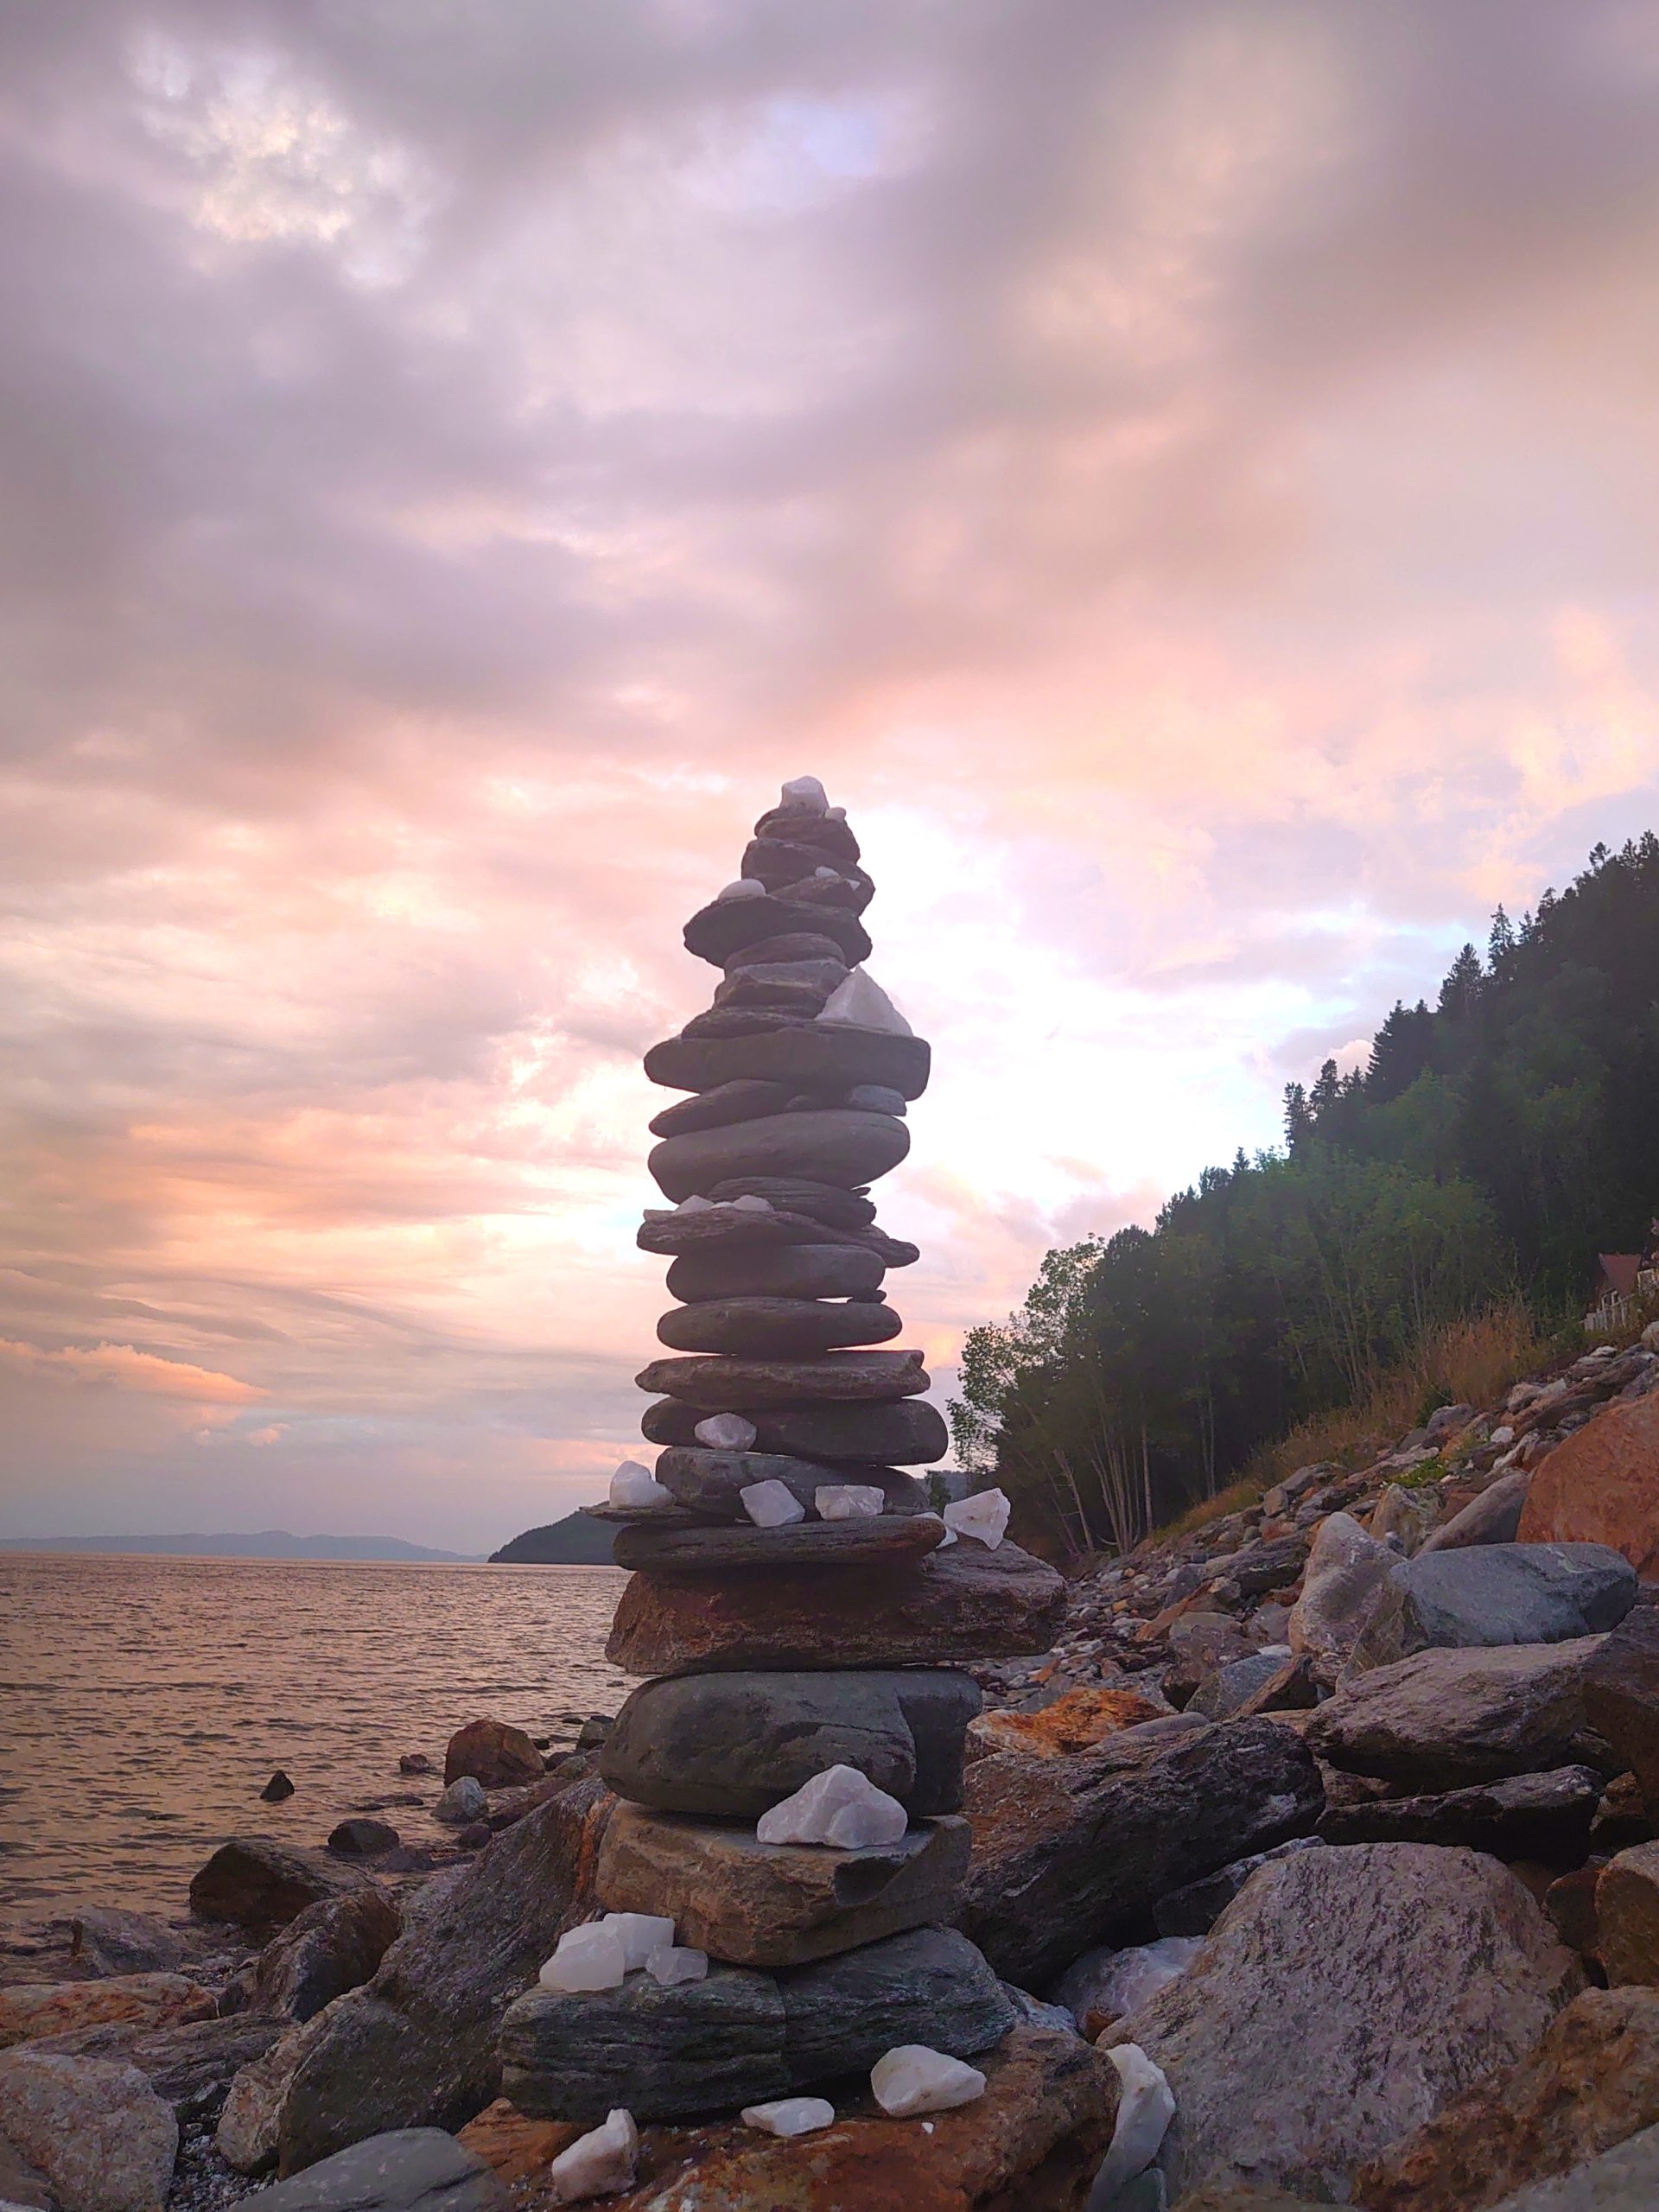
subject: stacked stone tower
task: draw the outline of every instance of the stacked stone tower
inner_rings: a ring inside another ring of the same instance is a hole
[[[512,2008],[503,2035],[505,2087],[524,2111],[575,2121],[626,2106],[638,2120],[685,2118],[832,2086],[907,2044],[964,2060],[1000,2041],[1015,2018],[1010,2000],[977,1948],[953,1929],[969,1846],[961,1808],[963,1734],[980,1702],[963,1662],[1047,1649],[1060,1621],[1060,1578],[1011,1544],[948,1529],[912,1470],[942,1457],[947,1440],[918,1351],[888,1348],[903,1331],[883,1279],[919,1255],[876,1227],[868,1186],[907,1154],[906,1107],[926,1086],[931,1053],[860,969],[871,947],[861,917],[874,892],[850,828],[809,779],[758,822],[738,879],[685,925],[687,949],[724,971],[711,1007],[645,1056],[652,1080],[691,1095],[657,1116],[650,1169],[671,1206],[648,1212],[638,1242],[671,1260],[661,1357],[639,1375],[657,1465],[621,1469],[613,1492],[616,1562],[631,1570],[607,1649],[613,1662],[646,1680],[623,1705],[601,1761],[617,1797],[595,1874],[600,1903],[636,1971],[601,1970],[592,1988],[541,1988]]]

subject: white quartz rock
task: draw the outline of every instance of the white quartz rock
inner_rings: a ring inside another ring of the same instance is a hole
[[[843,1764],[822,1770],[792,1795],[769,1809],[757,1823],[756,1840],[767,1844],[824,1844],[849,1850],[889,1845],[906,1834],[909,1817],[899,1801],[875,1787],[858,1769]]]
[[[607,1990],[622,1985],[627,1968],[626,1948],[617,1932],[601,1923],[590,1923],[569,1930],[561,1936],[554,1954],[542,1967],[537,1978],[542,1986],[552,1991],[568,1993]]]
[[[804,1520],[806,1509],[783,1482],[772,1478],[741,1490],[741,1500],[752,1522],[760,1527],[779,1527]]]
[[[612,1930],[622,1944],[626,1968],[632,1972],[646,1967],[652,1954],[660,1948],[674,1946],[675,1927],[673,1918],[632,1912],[604,1913],[599,1924]]]
[[[676,1946],[670,1942],[655,1948],[644,1962],[645,1970],[657,1981],[666,1986],[698,1981],[706,1978],[709,1967],[708,1954],[694,1948]]]
[[[612,1477],[607,1500],[612,1507],[628,1509],[656,1509],[673,1503],[672,1494],[660,1484],[643,1464],[630,1460],[620,1463]]]
[[[949,2109],[973,2101],[983,2093],[987,2081],[983,2074],[963,2062],[921,2044],[898,2045],[882,2056],[872,2069],[871,2084],[875,2101],[889,2116],[906,2117]]]
[[[958,1536],[972,1537],[994,1551],[1004,1540],[1011,1512],[1011,1503],[1001,1489],[991,1489],[946,1504],[942,1514],[947,1528]]]
[[[616,2194],[632,2187],[636,2177],[639,2143],[638,2129],[627,2108],[613,2108],[604,2124],[578,2139],[552,2161],[547,2173],[554,2197],[558,2202],[574,2202],[601,2196]]]
[[[814,880],[842,880],[840,871],[827,866],[820,866],[814,868]]]
[[[814,1491],[814,1508],[821,1520],[828,1521],[879,1516],[885,1504],[884,1492],[878,1485],[849,1484],[818,1485]]]
[[[716,895],[716,903],[767,896],[766,889],[764,884],[754,879],[740,878],[724,887]]]
[[[784,782],[781,789],[780,809],[823,815],[829,811],[827,794],[822,782],[815,777],[805,776]]]
[[[907,1022],[880,986],[861,968],[852,971],[830,995],[817,1018],[820,1022],[845,1024],[904,1035],[914,1034]]]
[[[695,1424],[694,1434],[698,1443],[714,1449],[747,1451],[755,1442],[758,1432],[754,1424],[737,1413],[721,1413],[709,1417]]]
[[[746,2125],[779,2137],[791,2138],[830,2126],[836,2119],[834,2106],[823,2099],[808,2096],[794,2096],[742,2108],[740,2117]]]
[[[1139,2045],[1129,2044],[1109,2048],[1105,2054],[1119,2073],[1122,2087],[1112,2139],[1091,2188],[1084,2212],[1104,2212],[1123,2184],[1145,2171],[1157,2155],[1175,2111],[1175,2100],[1165,2074]]]
[[[759,1193],[745,1193],[728,1202],[733,1210],[759,1213],[772,1213],[774,1210],[772,1202]]]
[[[683,1199],[672,1211],[678,1215],[686,1215],[716,1210],[715,1203],[706,1197],[694,1193]]]

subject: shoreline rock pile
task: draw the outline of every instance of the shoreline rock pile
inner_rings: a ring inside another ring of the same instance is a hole
[[[630,1570],[607,1656],[645,1681],[623,1705],[601,1756],[601,1775],[616,1796],[594,1873],[600,1918],[568,1932],[535,1988],[502,2022],[503,2090],[522,2115],[595,2126],[572,2190],[632,2158],[623,2122],[690,2120],[741,2107],[753,2125],[785,2134],[827,2126],[835,2107],[810,2092],[863,2075],[889,2113],[940,2111],[981,2094],[985,2075],[963,2063],[1005,2041],[1019,2015],[982,1952],[957,1929],[969,1853],[962,1803],[965,1732],[982,1700],[961,1662],[1047,1648],[1064,1605],[1061,1578],[1001,1538],[1000,1511],[961,1514],[962,1535],[931,1511],[913,1469],[941,1456],[947,1442],[918,1351],[885,1349],[903,1330],[881,1283],[918,1251],[877,1229],[868,1185],[906,1156],[906,1107],[926,1085],[930,1052],[858,965],[870,944],[859,916],[874,890],[844,818],[806,779],[758,823],[738,880],[686,925],[687,947],[724,969],[713,1007],[645,1057],[652,1078],[692,1094],[656,1117],[651,1171],[674,1208],[648,1211],[639,1243],[671,1260],[664,1357],[641,1372],[646,1438],[663,1446],[654,1470],[625,1462],[612,1488],[616,1562]]]

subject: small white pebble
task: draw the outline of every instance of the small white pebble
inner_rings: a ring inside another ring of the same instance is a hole
[[[834,2107],[823,2098],[796,2096],[742,2108],[741,2117],[745,2125],[779,2137],[791,2138],[832,2125],[836,2117]]]

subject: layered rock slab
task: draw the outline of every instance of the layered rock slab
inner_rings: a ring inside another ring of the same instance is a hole
[[[1395,1841],[1464,1847],[1509,1859],[1529,1859],[1562,1867],[1580,1864],[1589,1847],[1591,1828],[1605,1786],[1605,1778],[1592,1768],[1577,1766],[1510,1778],[1439,1795],[1383,1799],[1327,1808],[1318,1827],[1323,1840],[1335,1845]]]
[[[754,1406],[887,1403],[925,1392],[930,1383],[919,1351],[849,1352],[819,1358],[753,1359],[713,1356],[658,1359],[635,1377],[637,1387],[648,1393],[664,1393],[704,1413],[745,1410]]]
[[[1065,1584],[1055,1571],[1006,1541],[995,1552],[966,1541],[931,1553],[912,1570],[877,1569],[836,1578],[833,1570],[791,1569],[746,1580],[741,1588],[717,1577],[663,1579],[636,1574],[624,1589],[607,1647],[607,1658],[628,1673],[651,1676],[733,1669],[781,1670],[951,1664],[1046,1651],[1063,1625]]]
[[[881,1344],[901,1333],[902,1317],[887,1303],[867,1300],[820,1300],[758,1296],[715,1300],[676,1307],[662,1316],[658,1324],[658,1339],[671,1351],[791,1359],[842,1348]]]
[[[1355,2170],[1497,2067],[1511,2064],[1529,2050],[1582,1985],[1581,1973],[1529,1893],[1502,1866],[1477,1853],[1402,1843],[1300,1853],[1264,1866],[1223,1916],[1192,1967],[1110,2033],[1110,2043],[1137,2043],[1169,2078],[1178,2110],[1160,2159],[1177,2192],[1201,2183],[1271,2182],[1330,2202],[1346,2201]]]
[[[909,1102],[922,1096],[931,1071],[931,1049],[925,1039],[844,1024],[816,1024],[723,1039],[667,1039],[645,1055],[645,1072],[650,1080],[668,1088],[702,1092],[734,1080],[766,1080],[788,1084],[791,1090],[842,1090],[869,1084],[896,1090]]]
[[[978,1687],[964,1674],[919,1669],[853,1672],[733,1673],[658,1680],[633,1692],[620,1708],[601,1756],[601,1774],[620,1795],[657,1809],[753,1821],[831,1765],[852,1765],[918,1818],[960,1809],[964,1732],[982,1706]]]
[[[880,1287],[886,1268],[878,1254],[853,1244],[785,1246],[772,1249],[746,1247],[718,1247],[675,1258],[667,1272],[666,1287],[671,1296],[688,1302],[760,1297],[810,1299],[865,1297]]]
[[[671,1915],[678,1941],[732,1964],[772,1967],[798,1965],[925,1923],[954,1918],[969,1853],[969,1828],[960,1818],[946,1816],[923,1822],[894,1845],[843,1851],[815,1845],[762,1845],[750,1830],[622,1802],[613,1812],[600,1853],[594,1885],[607,1910]]]
[[[754,1424],[758,1450],[821,1461],[910,1465],[926,1464],[944,1457],[950,1436],[943,1416],[935,1407],[914,1397],[887,1404],[768,1407],[752,1403],[731,1408]],[[705,1415],[695,1406],[666,1398],[646,1408],[640,1428],[647,1441],[665,1445],[693,1446],[696,1425]]]
[[[747,1575],[761,1571],[819,1569],[826,1571],[865,1567],[889,1569],[904,1562],[918,1560],[941,1546],[946,1533],[943,1521],[930,1514],[881,1515],[834,1521],[803,1521],[764,1528],[744,1524],[658,1527],[646,1519],[620,1529],[613,1548],[616,1566],[661,1577],[703,1577],[712,1573]]]

